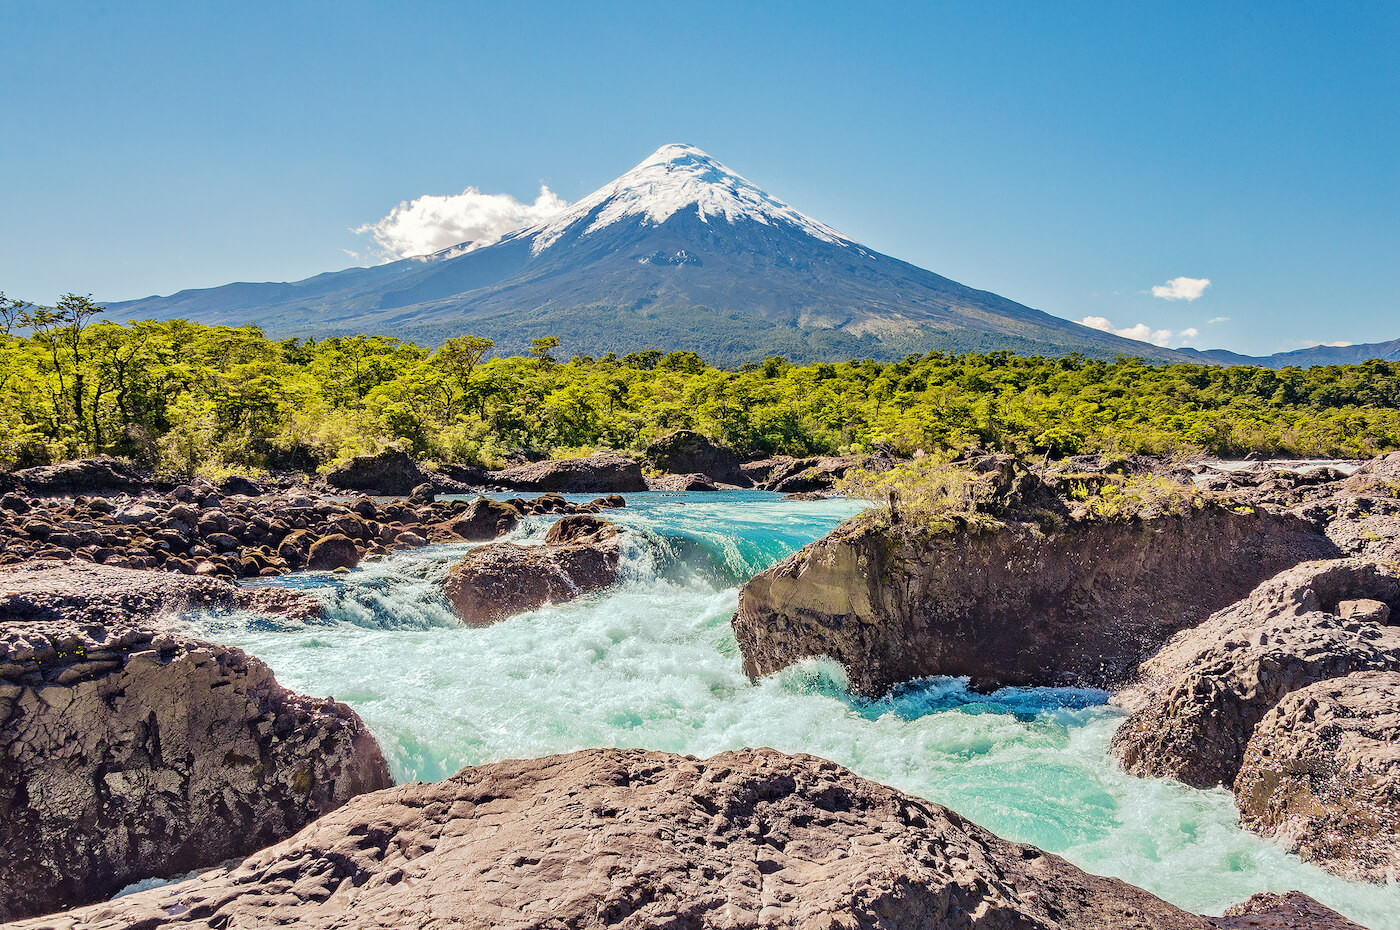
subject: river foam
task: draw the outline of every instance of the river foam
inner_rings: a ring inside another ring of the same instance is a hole
[[[1132,778],[1115,766],[1107,746],[1122,717],[1102,692],[1072,689],[1006,689],[987,696],[970,692],[959,679],[931,679],[906,685],[874,702],[849,695],[841,668],[826,660],[805,663],[753,684],[744,675],[729,624],[740,581],[828,531],[858,509],[845,501],[789,502],[761,492],[628,496],[628,508],[604,515],[634,529],[621,585],[593,597],[525,614],[483,629],[459,628],[439,593],[441,577],[468,545],[431,547],[369,564],[347,575],[302,575],[279,582],[316,589],[329,603],[332,620],[317,624],[282,624],[238,614],[192,618],[203,636],[243,647],[268,662],[284,685],[308,694],[331,694],[356,708],[379,740],[397,780],[438,780],[466,765],[601,746],[641,747],[703,756],[747,745],[825,756],[865,776],[948,806],[1001,835],[1058,853],[1091,872],[1119,876],[1196,913],[1215,913],[1257,891],[1303,890],[1375,930],[1400,927],[1400,888],[1348,883],[1297,860],[1274,843],[1240,830],[1228,791],[1198,791],[1167,780]],[[515,537],[535,542],[547,524],[533,519]]]

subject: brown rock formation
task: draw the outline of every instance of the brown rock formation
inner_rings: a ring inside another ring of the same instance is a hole
[[[528,546],[505,542],[488,544],[472,550],[450,570],[445,587],[446,596],[460,618],[470,626],[487,625],[550,603],[562,603],[611,585],[617,578],[620,556],[620,532],[614,524],[586,515],[566,516],[551,527],[542,546]]]
[[[103,899],[131,882],[153,876],[172,876],[248,853],[286,837],[355,795],[391,785],[383,756],[357,715],[334,700],[302,697],[279,687],[266,665],[236,650],[132,625],[95,626],[65,621],[9,621],[0,632],[0,919],[12,919]]]
[[[483,497],[474,500],[462,514],[449,521],[449,528],[454,535],[469,541],[483,541],[497,538],[513,530],[521,520],[521,512],[515,506]]]
[[[1119,880],[1089,875],[1054,855],[1000,839],[946,809],[870,782],[826,760],[759,750],[730,752],[705,760],[637,750],[597,750],[528,761],[514,761],[470,768],[437,785],[411,784],[356,799],[287,840],[233,867],[19,928],[217,927],[370,928],[733,928],[984,928],[988,930],[1209,930],[1213,925]]]
[[[1282,894],[1262,893],[1253,895],[1246,901],[1227,909],[1222,917],[1212,919],[1219,930],[1366,930],[1342,915],[1296,890]]]
[[[331,470],[326,476],[327,483],[336,488],[396,496],[409,496],[417,486],[430,481],[431,476],[420,467],[410,454],[398,449],[390,448],[376,454],[357,456],[348,462]]]
[[[741,469],[738,455],[729,447],[716,443],[694,430],[680,429],[663,436],[646,447],[645,456],[654,468],[661,472],[675,476],[704,476],[712,482],[748,486],[751,482]]]
[[[639,463],[627,457],[610,453],[601,453],[589,457],[546,461],[524,464],[493,473],[490,480],[503,487],[517,489],[587,493],[611,493],[645,491],[647,486]]]
[[[767,675],[804,658],[827,655],[844,664],[856,689],[874,695],[899,682],[928,675],[970,676],[976,685],[1112,685],[1128,679],[1140,660],[1176,632],[1194,625],[1281,569],[1334,550],[1312,525],[1300,519],[1263,512],[1238,513],[1219,505],[1125,521],[1056,519],[1049,528],[1012,517],[999,529],[933,530],[916,521],[892,523],[878,512],[863,514],[747,583],[732,623],[750,676]]]
[[[1400,672],[1361,672],[1315,684],[1289,693],[1254,727],[1234,789],[1244,825],[1257,832],[1278,837],[1304,858],[1351,879],[1382,881],[1400,879]]]
[[[330,570],[340,568],[352,568],[358,565],[361,559],[361,551],[353,539],[342,533],[336,533],[317,539],[310,545],[306,565],[309,570]]]
[[[1346,559],[1300,565],[1268,580],[1243,600],[1211,616],[1205,623],[1177,635],[1141,667],[1141,682],[1121,693],[1118,700],[1134,712],[1114,736],[1114,751],[1131,773],[1147,776],[1170,776],[1197,787],[1233,784],[1257,723],[1288,693],[1315,683],[1361,671],[1400,668],[1400,628],[1335,615],[1339,602],[1364,597],[1400,606],[1400,580],[1390,568],[1362,559]]]

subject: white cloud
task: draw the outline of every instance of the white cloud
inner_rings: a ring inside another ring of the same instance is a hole
[[[543,185],[534,203],[521,202],[509,194],[487,194],[474,187],[468,187],[459,195],[423,195],[410,202],[403,201],[385,217],[374,223],[366,224],[353,230],[356,234],[373,236],[381,260],[386,261],[428,254],[461,244],[460,253],[494,243],[508,233],[547,219],[566,208],[569,204]]]
[[[1151,294],[1155,297],[1168,300],[1182,300],[1193,301],[1201,297],[1204,291],[1211,283],[1210,279],[1203,278],[1176,277],[1168,281],[1163,285],[1156,285],[1151,288]]]
[[[1207,321],[1208,325],[1211,325],[1230,321],[1231,318],[1227,316],[1217,316]]]
[[[1324,342],[1320,343],[1321,346],[1332,347],[1348,347],[1353,345],[1354,343],[1347,341],[1331,341],[1329,342]]]
[[[1186,345],[1199,337],[1199,331],[1193,327],[1176,332],[1169,329],[1153,329],[1143,322],[1124,328],[1115,328],[1111,321],[1102,316],[1086,316],[1079,322],[1087,327],[1127,338],[1150,343],[1162,347],[1173,345]]]

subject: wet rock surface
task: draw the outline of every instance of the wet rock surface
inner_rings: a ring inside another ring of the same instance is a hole
[[[1074,928],[1078,930],[1206,930],[1217,924],[1180,910],[1120,880],[1089,875],[1054,855],[1000,839],[946,809],[868,781],[824,759],[759,750],[734,751],[705,760],[637,750],[599,749],[535,760],[504,762],[468,769],[437,785],[411,784],[358,798],[289,839],[225,870],[17,927],[103,928],[214,927],[418,928],[767,927]]]
[[[588,493],[622,493],[648,490],[639,462],[618,454],[602,453],[584,458],[552,460],[524,464],[491,473],[490,478],[493,484],[511,489]]]
[[[1289,692],[1359,671],[1381,671],[1400,667],[1400,628],[1359,619],[1345,619],[1335,614],[1340,602],[1365,597],[1400,605],[1400,580],[1391,567],[1360,558],[1301,564],[1263,583],[1245,599],[1220,611],[1196,627],[1180,633],[1140,667],[1140,680],[1117,697],[1132,713],[1115,735],[1112,748],[1129,772],[1145,776],[1170,776],[1196,787],[1234,784],[1256,725]]]
[[[1024,685],[1113,686],[1133,676],[1139,662],[1179,630],[1193,626],[1283,568],[1336,551],[1309,522],[1293,516],[1214,505],[1127,521],[1057,519],[1049,526],[1008,515],[997,529],[963,525],[937,530],[912,520],[896,523],[868,511],[745,584],[732,624],[750,676],[766,675],[806,658],[826,655],[842,663],[858,691],[877,695],[898,682],[931,675],[970,676],[975,686]]]
[[[505,542],[491,543],[472,550],[450,570],[444,587],[447,599],[463,622],[471,626],[487,625],[550,603],[562,603],[607,587],[618,578],[622,532],[613,524],[588,515],[565,516],[548,529],[543,546]]]
[[[1361,672],[1313,684],[1290,693],[1269,711],[1252,732],[1234,788],[1243,823],[1255,832],[1278,837],[1293,851],[1346,877],[1377,882],[1400,879],[1400,672]]]
[[[0,848],[0,919],[13,919],[104,899],[129,883],[154,876],[173,876],[246,854],[288,836],[355,795],[391,785],[383,756],[356,714],[335,700],[303,697],[280,688],[266,665],[236,649],[209,644],[140,624],[6,618],[0,629]],[[129,572],[150,579],[153,573]]]

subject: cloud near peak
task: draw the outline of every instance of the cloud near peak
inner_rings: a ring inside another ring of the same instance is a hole
[[[543,185],[533,203],[520,201],[508,194],[489,194],[468,186],[459,195],[423,195],[411,201],[403,201],[380,220],[354,228],[353,233],[372,236],[380,261],[388,261],[433,253],[460,244],[464,252],[492,244],[509,233],[545,220],[567,208],[567,202]]]
[[[1165,284],[1153,286],[1150,291],[1153,297],[1174,301],[1179,300],[1193,301],[1201,297],[1205,289],[1210,286],[1211,280],[1207,278],[1176,277],[1167,281]]]
[[[1079,323],[1090,328],[1127,338],[1150,343],[1163,348],[1173,344],[1180,346],[1188,345],[1199,337],[1199,331],[1193,327],[1174,332],[1169,329],[1153,329],[1144,323],[1122,328],[1115,328],[1111,321],[1101,316],[1086,316]]]

